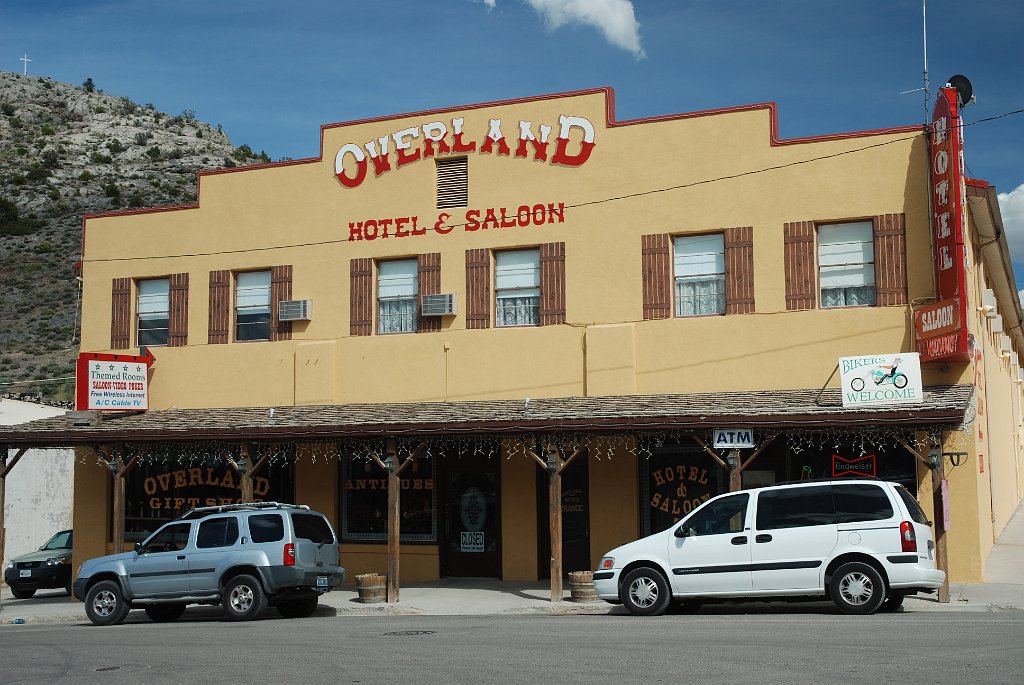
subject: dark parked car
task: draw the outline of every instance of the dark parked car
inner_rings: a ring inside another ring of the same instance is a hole
[[[10,561],[5,570],[4,579],[15,598],[24,599],[31,598],[38,589],[63,588],[68,595],[72,594],[71,559],[73,534],[72,530],[65,530],[57,533],[37,551],[18,556]]]

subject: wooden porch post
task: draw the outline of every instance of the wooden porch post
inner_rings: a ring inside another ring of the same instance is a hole
[[[568,459],[562,459],[560,448],[550,443],[546,449],[548,460],[543,459],[533,450],[527,447],[526,454],[534,459],[549,475],[549,521],[550,553],[550,600],[554,602],[563,601],[563,556],[562,519],[561,473],[586,449],[579,446]]]
[[[112,520],[112,541],[114,554],[124,552],[125,514],[125,480],[128,473],[137,463],[145,451],[140,451],[127,461],[124,460],[116,447],[105,446],[98,449],[107,459],[107,464],[111,471],[113,482]]]
[[[26,452],[28,448],[20,448],[8,464],[8,451],[9,447],[6,445],[0,445],[0,573],[5,567],[5,547],[6,539],[5,518],[4,514],[5,504],[6,477],[11,470]],[[0,605],[2,605],[2,599],[0,599]]]
[[[941,603],[949,603],[950,599],[947,543],[944,516],[944,501],[942,489],[942,471],[943,467],[942,454],[942,440],[941,433],[939,437],[938,456],[937,463],[926,457],[899,436],[895,436],[896,441],[930,469],[933,506],[933,526],[935,542],[935,557],[936,567],[946,573],[944,584],[938,589],[937,600]]]
[[[394,438],[387,438],[386,443],[386,457],[383,461],[377,454],[370,454],[376,462],[388,475],[388,540],[387,555],[388,559],[387,580],[387,603],[398,603],[400,599],[400,498],[401,489],[400,475],[419,455],[426,447],[426,442],[420,443],[401,464],[398,463],[397,442]]]
[[[250,443],[240,443],[241,464],[228,456],[227,461],[236,471],[240,476],[241,503],[254,503],[254,494],[253,479],[256,474],[267,462],[272,452],[272,448],[268,446],[264,449],[263,454],[254,461],[253,456],[254,449]]]

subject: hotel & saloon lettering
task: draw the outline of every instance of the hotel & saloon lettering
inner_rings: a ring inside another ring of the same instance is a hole
[[[787,115],[771,103],[619,121],[611,89],[601,88],[323,125],[317,157],[200,173],[199,204],[88,215],[83,250],[82,351],[135,358],[148,349],[148,412],[83,412],[0,429],[0,445],[75,448],[74,563],[125,547],[191,507],[249,500],[297,502],[325,513],[335,528],[349,577],[388,568],[390,482],[396,482],[402,583],[461,576],[530,581],[550,575],[552,548],[562,548],[561,571],[592,570],[603,551],[665,528],[721,492],[788,481],[873,475],[905,484],[939,526],[943,501],[949,507],[949,527],[936,531],[951,582],[979,582],[985,558],[1024,494],[1020,311],[994,187],[965,175],[956,89],[942,88],[933,126],[912,125],[785,139],[776,122]],[[910,403],[843,407],[836,368],[840,357],[869,357],[920,351],[923,395]],[[712,432],[750,430],[754,447],[715,447]],[[550,521],[559,511],[563,529],[553,542]]]

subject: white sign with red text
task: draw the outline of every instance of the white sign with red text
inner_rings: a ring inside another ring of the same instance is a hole
[[[80,402],[78,410],[148,410],[148,364],[144,362],[120,360],[85,359],[79,361],[80,369],[78,376]]]

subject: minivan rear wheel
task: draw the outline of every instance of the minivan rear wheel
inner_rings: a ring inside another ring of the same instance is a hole
[[[620,599],[629,612],[635,615],[649,616],[660,615],[664,613],[670,604],[671,596],[666,578],[658,571],[648,567],[640,567],[628,573],[623,581],[620,592]]]
[[[830,593],[833,601],[840,610],[847,614],[866,615],[875,613],[881,606],[885,599],[886,589],[883,579],[876,569],[867,564],[859,562],[850,562],[839,567],[832,575],[830,585]]]

